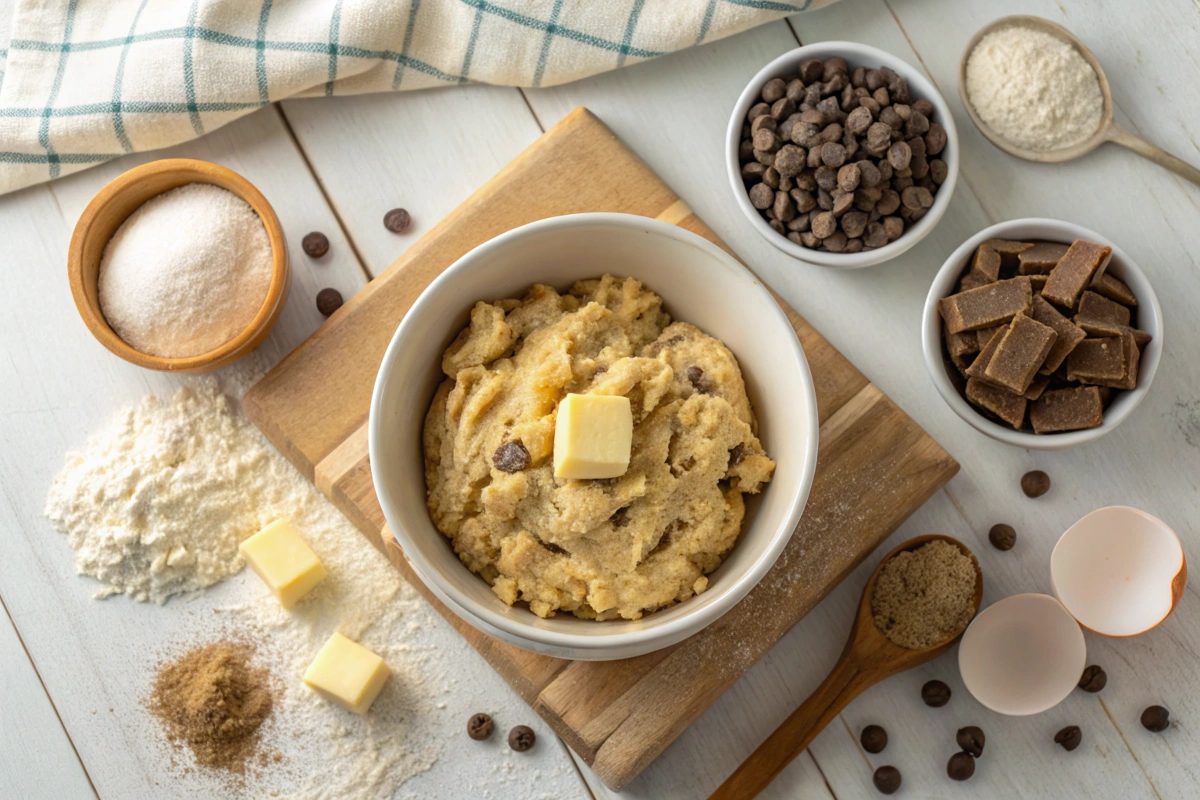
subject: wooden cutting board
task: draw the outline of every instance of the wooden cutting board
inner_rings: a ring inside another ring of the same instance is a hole
[[[590,766],[613,790],[623,788],[919,506],[956,473],[959,464],[778,296],[802,343],[814,376],[821,427],[818,466],[805,513],[790,543],[775,566],[743,601],[713,625],[676,646],[637,658],[606,662],[574,662],[527,653],[474,630],[442,605],[415,576],[386,525],[371,482],[366,432],[369,403],[378,364],[401,318],[423,289],[442,271],[473,247],[519,225],[551,216],[588,211],[624,212],[658,218],[691,230],[725,247],[688,207],[595,116],[580,107],[552,128],[404,253],[248,392],[244,410],[277,447],[370,538],[406,577]]]

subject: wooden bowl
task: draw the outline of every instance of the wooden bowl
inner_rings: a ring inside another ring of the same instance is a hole
[[[164,159],[141,165],[122,174],[102,188],[83,211],[73,231],[68,254],[68,277],[75,304],[86,325],[98,341],[114,354],[140,367],[163,371],[187,373],[205,372],[225,366],[250,353],[268,334],[277,319],[285,301],[290,279],[290,272],[284,235],[278,219],[266,198],[242,176],[217,164],[193,159]],[[113,331],[101,311],[98,293],[98,277],[102,257],[109,240],[132,213],[150,199],[172,189],[192,183],[208,183],[230,191],[249,204],[263,222],[272,250],[272,277],[263,303],[255,317],[241,333],[214,350],[196,356],[168,358],[147,354],[132,348]]]

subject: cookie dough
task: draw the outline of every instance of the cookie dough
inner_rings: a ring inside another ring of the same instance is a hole
[[[565,295],[539,283],[524,298],[476,303],[467,326],[443,354],[445,379],[435,393],[423,427],[429,514],[465,565],[483,577],[508,605],[523,600],[535,614],[547,618],[560,609],[590,619],[635,619],[706,590],[709,575],[737,542],[744,514],[743,494],[758,493],[775,468],[756,435],[756,423],[736,359],[722,343],[689,324],[670,320],[660,297],[633,278],[605,277],[578,282]],[[555,480],[552,461],[556,408],[567,392],[627,396],[631,402],[634,424],[630,467],[622,477],[602,480]]]

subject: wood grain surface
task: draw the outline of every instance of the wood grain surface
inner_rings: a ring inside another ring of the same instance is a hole
[[[428,233],[245,395],[245,412],[391,559],[402,572],[612,789],[626,785],[898,525],[957,471],[957,463],[778,296],[803,344],[815,379],[821,432],[817,472],[806,513],[788,548],[758,587],[720,621],[680,644],[646,656],[615,662],[572,662],[531,654],[488,637],[458,619],[421,586],[387,529],[372,487],[366,440],[366,413],[379,361],[401,317],[438,274],[470,249],[507,230],[547,216],[585,211],[620,211],[665,219],[719,243],[716,237],[666,185],[587,110],[577,108]],[[584,184],[573,179],[579,173],[594,176]]]

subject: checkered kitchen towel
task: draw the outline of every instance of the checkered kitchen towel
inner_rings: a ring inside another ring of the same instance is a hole
[[[47,180],[129,153],[166,147],[204,134],[262,106],[284,98],[416,89],[473,82],[521,86],[550,86],[637,62],[735,33],[788,14],[829,4],[832,0],[389,0],[18,0],[6,48],[0,20],[0,194]]]

